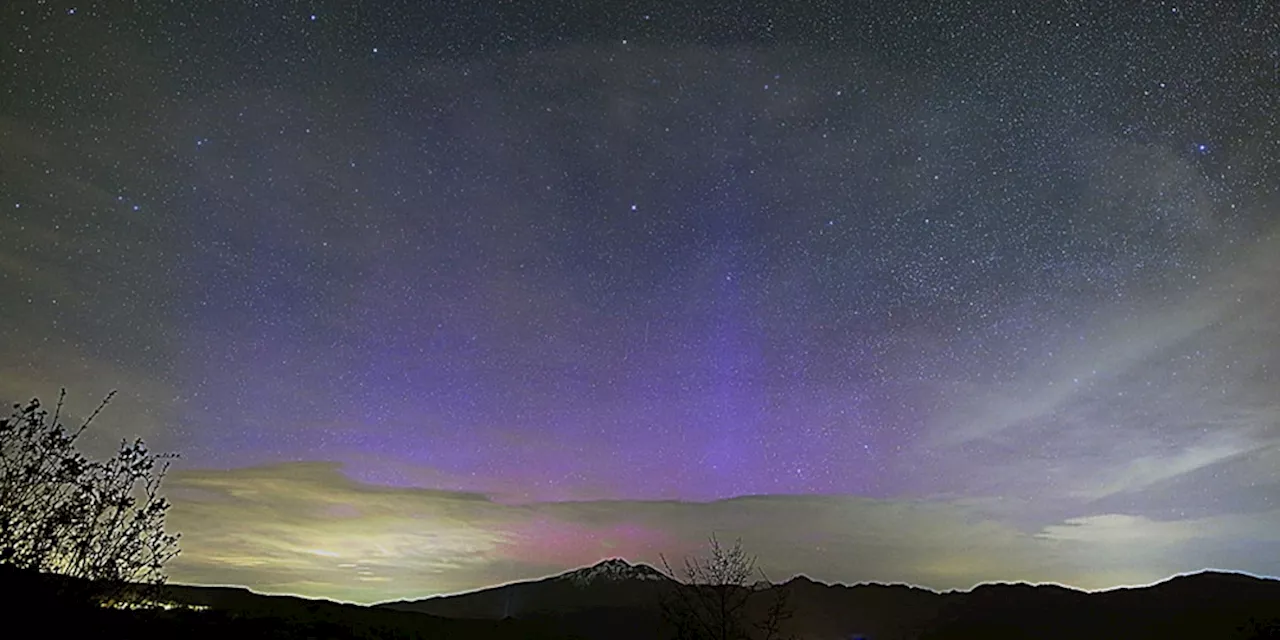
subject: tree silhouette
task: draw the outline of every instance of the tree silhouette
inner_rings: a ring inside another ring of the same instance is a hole
[[[709,558],[686,557],[683,564],[683,575],[677,576],[663,555],[662,560],[666,573],[680,584],[666,595],[660,604],[664,619],[673,628],[676,640],[778,640],[783,639],[782,624],[794,614],[789,605],[787,590],[782,586],[772,584],[762,570],[757,567],[757,559],[743,550],[740,538],[732,546],[724,547],[713,534],[709,540]]]
[[[36,398],[25,405],[15,404],[11,416],[0,421],[0,565],[79,579],[64,581],[63,586],[78,585],[76,594],[109,604],[149,597],[148,587],[158,588],[165,582],[164,565],[178,553],[177,536],[165,533],[164,524],[169,502],[158,493],[171,456],[151,454],[142,440],[122,441],[115,456],[103,461],[88,459],[76,449],[76,441],[114,396],[113,391],[81,425],[72,432],[59,422],[66,390],[62,391],[52,416]]]

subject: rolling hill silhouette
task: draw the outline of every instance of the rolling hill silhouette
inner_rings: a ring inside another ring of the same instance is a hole
[[[1259,638],[1280,636],[1280,581],[1239,574],[1208,571],[1175,577],[1151,586],[1087,592],[1056,585],[984,584],[967,591],[937,592],[907,585],[829,585],[800,576],[773,588],[786,589],[795,614],[788,630],[802,638],[890,640],[972,638]],[[452,618],[519,619],[548,624],[588,638],[636,639],[661,637],[666,633],[656,604],[663,592],[679,585],[651,567],[614,559],[546,579],[515,583],[468,593],[417,600],[384,603],[380,607]]]
[[[10,625],[31,623],[56,635],[98,634],[110,637],[171,638],[277,637],[282,638],[468,638],[502,640],[521,638],[649,639],[671,637],[657,606],[663,596],[684,587],[650,566],[613,559],[559,575],[459,594],[365,606],[286,596],[267,596],[240,587],[165,586],[163,600],[179,607],[158,611],[99,610],[64,598],[63,578],[0,567],[0,588],[5,593]],[[786,589],[795,614],[786,630],[804,640],[882,640],[1147,638],[1152,639],[1280,639],[1280,581],[1233,573],[1208,571],[1180,576],[1149,586],[1087,592],[1056,585],[985,584],[966,591],[937,592],[908,585],[861,584],[852,586],[820,583],[800,575],[771,589]],[[762,596],[760,607],[772,600]]]

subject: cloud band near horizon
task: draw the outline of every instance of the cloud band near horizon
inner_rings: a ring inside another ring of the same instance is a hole
[[[551,575],[615,556],[660,567],[661,559],[700,553],[708,535],[741,539],[775,582],[800,574],[825,582],[852,584],[862,582],[907,583],[938,590],[963,589],[988,581],[1054,582],[1088,590],[1150,582],[1205,567],[1280,574],[1280,510],[1250,515],[1161,520],[1122,514],[1095,514],[1024,530],[1000,519],[998,501],[888,500],[835,496],[751,496],[707,502],[663,501],[614,501],[499,503],[479,494],[372,485],[347,477],[336,463],[296,463],[232,470],[183,471],[171,477],[172,526],[183,533],[183,553],[173,562],[171,579],[179,583],[247,586],[257,591],[368,603],[459,592]]]

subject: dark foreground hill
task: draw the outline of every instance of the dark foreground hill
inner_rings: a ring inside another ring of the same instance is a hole
[[[1280,638],[1280,581],[1230,573],[1207,572],[1177,577],[1151,586],[1089,593],[1054,585],[987,584],[968,591],[939,593],[920,588],[898,585],[828,585],[800,577],[774,588],[786,590],[795,614],[788,629],[798,637],[813,640],[863,638],[870,640],[1041,638],[1045,639],[1116,638],[1186,639]],[[501,586],[476,592],[414,601],[385,603],[384,608],[460,618],[519,619],[545,623],[588,638],[627,640],[667,636],[655,603],[663,592],[678,587],[650,567],[613,560],[552,578]],[[759,599],[762,606],[771,601],[766,593]]]
[[[331,639],[369,638],[514,640],[519,639],[570,639],[571,634],[530,621],[448,619],[419,613],[394,611],[322,600],[256,594],[242,588],[167,585],[156,598],[171,608],[136,610],[106,609],[80,601],[81,583],[0,566],[0,610],[4,615],[4,627],[0,629],[0,637],[107,638],[210,640],[274,638]],[[19,635],[10,634],[15,628],[25,630]]]
[[[158,597],[173,609],[138,611],[105,610],[77,602],[57,579],[0,567],[0,609],[6,616],[6,629],[31,629],[28,635],[151,638],[388,638],[511,639],[566,638],[635,640],[672,637],[659,616],[657,601],[681,586],[649,567],[613,560],[551,578],[511,584],[469,593],[368,607],[292,597],[259,595],[243,588],[168,586]],[[1228,573],[1207,572],[1174,578],[1152,586],[1089,593],[1052,585],[986,584],[968,591],[940,593],[903,585],[828,585],[800,577],[773,588],[786,590],[795,613],[788,630],[805,640],[905,640],[1042,638],[1047,639],[1115,638],[1132,639],[1247,639],[1280,638],[1280,581]],[[759,590],[762,605],[769,601],[770,590]]]

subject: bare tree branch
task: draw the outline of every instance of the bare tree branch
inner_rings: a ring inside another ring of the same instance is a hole
[[[739,539],[730,547],[723,546],[713,534],[709,539],[709,554],[708,558],[686,557],[683,564],[683,575],[676,575],[665,556],[661,556],[664,571],[678,583],[660,603],[661,612],[677,640],[781,640],[784,636],[783,625],[792,615],[785,589],[768,582],[768,578],[757,566],[756,558],[746,553]],[[751,580],[757,575],[770,587],[758,590]],[[773,601],[767,605],[758,604],[766,592],[773,592]]]

